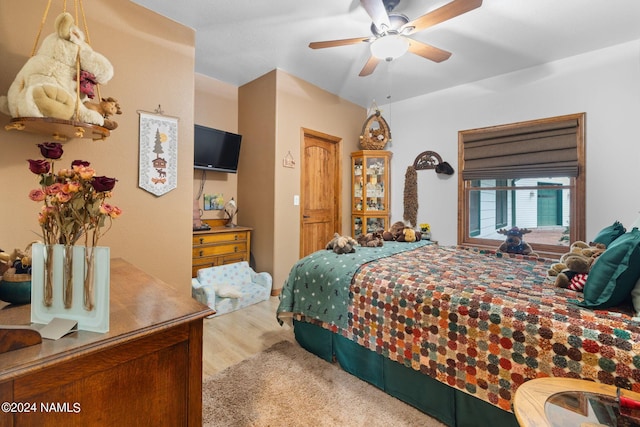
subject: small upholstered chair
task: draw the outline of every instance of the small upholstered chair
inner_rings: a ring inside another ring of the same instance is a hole
[[[268,299],[272,288],[272,276],[266,272],[256,273],[245,260],[237,263],[205,268],[198,270],[197,277],[192,279],[192,296],[197,300],[208,306],[217,312],[212,317],[234,311]]]

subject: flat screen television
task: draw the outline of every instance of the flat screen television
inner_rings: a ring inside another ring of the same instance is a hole
[[[194,131],[194,168],[204,170],[232,173],[237,173],[240,149],[242,137],[241,135],[216,129],[211,128],[196,124]]]

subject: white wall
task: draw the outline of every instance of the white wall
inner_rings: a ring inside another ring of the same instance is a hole
[[[456,174],[449,176],[436,174],[433,170],[418,171],[418,186],[419,200],[418,223],[430,222],[433,239],[443,244],[455,244],[457,240],[457,177],[457,131],[575,113],[586,112],[587,193],[586,226],[587,238],[592,238],[601,228],[619,220],[628,228],[640,212],[640,138],[637,124],[640,120],[640,41],[634,41],[555,62],[392,104],[392,123],[393,143],[386,148],[393,151],[391,186],[392,222],[402,220],[404,177],[407,168],[421,152],[428,150],[435,151],[456,170]]]

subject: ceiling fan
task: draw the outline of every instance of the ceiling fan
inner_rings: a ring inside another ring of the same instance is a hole
[[[435,62],[441,62],[451,57],[451,52],[446,51],[422,42],[409,38],[408,36],[465,13],[481,6],[483,0],[454,0],[437,9],[410,21],[405,15],[391,12],[398,3],[398,0],[360,0],[360,3],[372,20],[371,28],[372,36],[309,43],[309,48],[317,49],[357,44],[363,42],[370,43],[371,55],[358,76],[366,76],[372,74],[381,59],[390,61],[402,55],[407,51]]]

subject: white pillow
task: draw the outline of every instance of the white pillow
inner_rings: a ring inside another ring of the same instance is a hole
[[[224,298],[241,298],[243,295],[241,291],[231,285],[227,284],[223,284],[218,286],[216,290],[217,295]]]

